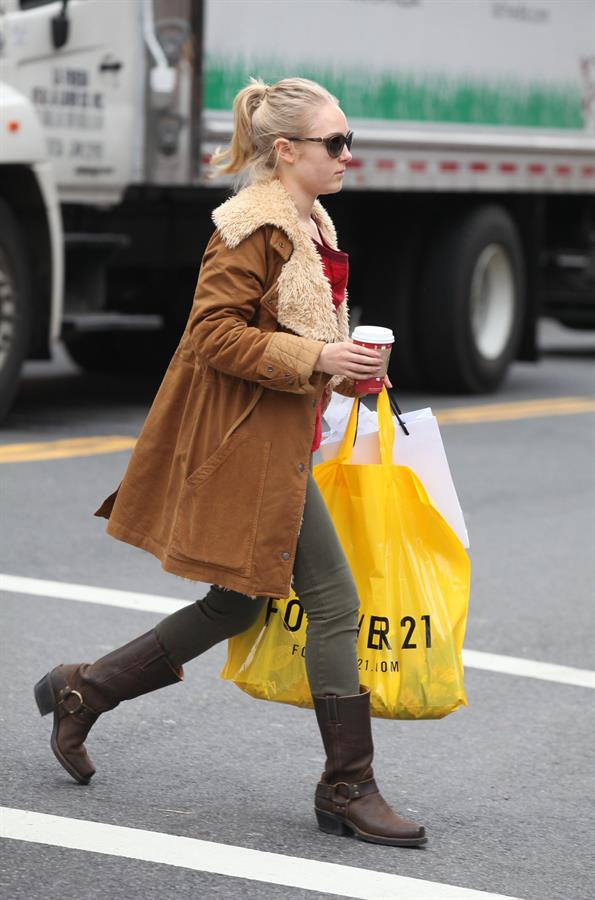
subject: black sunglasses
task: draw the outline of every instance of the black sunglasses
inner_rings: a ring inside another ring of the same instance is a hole
[[[340,133],[332,135],[328,137],[318,137],[304,138],[292,136],[286,138],[287,140],[296,141],[305,141],[323,143],[325,146],[329,156],[332,158],[337,158],[342,154],[345,145],[350,152],[353,138],[353,131],[349,131],[346,135]]]

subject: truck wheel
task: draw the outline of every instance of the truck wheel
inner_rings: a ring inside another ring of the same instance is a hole
[[[20,372],[29,347],[31,323],[31,292],[27,261],[21,229],[9,206],[0,198],[0,422],[4,418],[11,406],[18,387]]]
[[[418,331],[420,355],[426,384],[438,390],[477,393],[495,390],[504,378],[511,362],[515,357],[521,335],[524,311],[524,268],[521,244],[514,221],[504,209],[495,204],[476,208],[453,221],[448,221],[434,239],[427,255],[420,284]]]

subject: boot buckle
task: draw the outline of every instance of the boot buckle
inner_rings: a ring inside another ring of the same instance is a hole
[[[346,808],[351,800],[359,798],[361,795],[359,788],[359,784],[355,784],[344,782],[338,782],[333,785],[333,802],[337,808]],[[339,787],[348,789],[346,794],[341,791],[337,791]]]
[[[66,712],[70,715],[78,713],[83,709],[85,705],[82,696],[80,692],[67,686],[62,692],[62,697],[59,703],[62,704]],[[65,701],[71,696],[75,695],[78,701],[78,706],[71,708],[67,707]]]

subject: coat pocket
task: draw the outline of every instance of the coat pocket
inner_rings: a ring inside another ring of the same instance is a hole
[[[253,436],[235,433],[226,441],[199,467],[188,476],[183,484],[172,534],[170,552],[173,556],[203,562],[249,576],[252,570],[254,547],[272,442],[261,440]]]

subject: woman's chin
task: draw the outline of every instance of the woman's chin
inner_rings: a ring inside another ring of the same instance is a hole
[[[324,189],[318,193],[325,195],[340,192],[343,186],[343,181],[342,177],[335,177],[333,181],[327,184]]]

